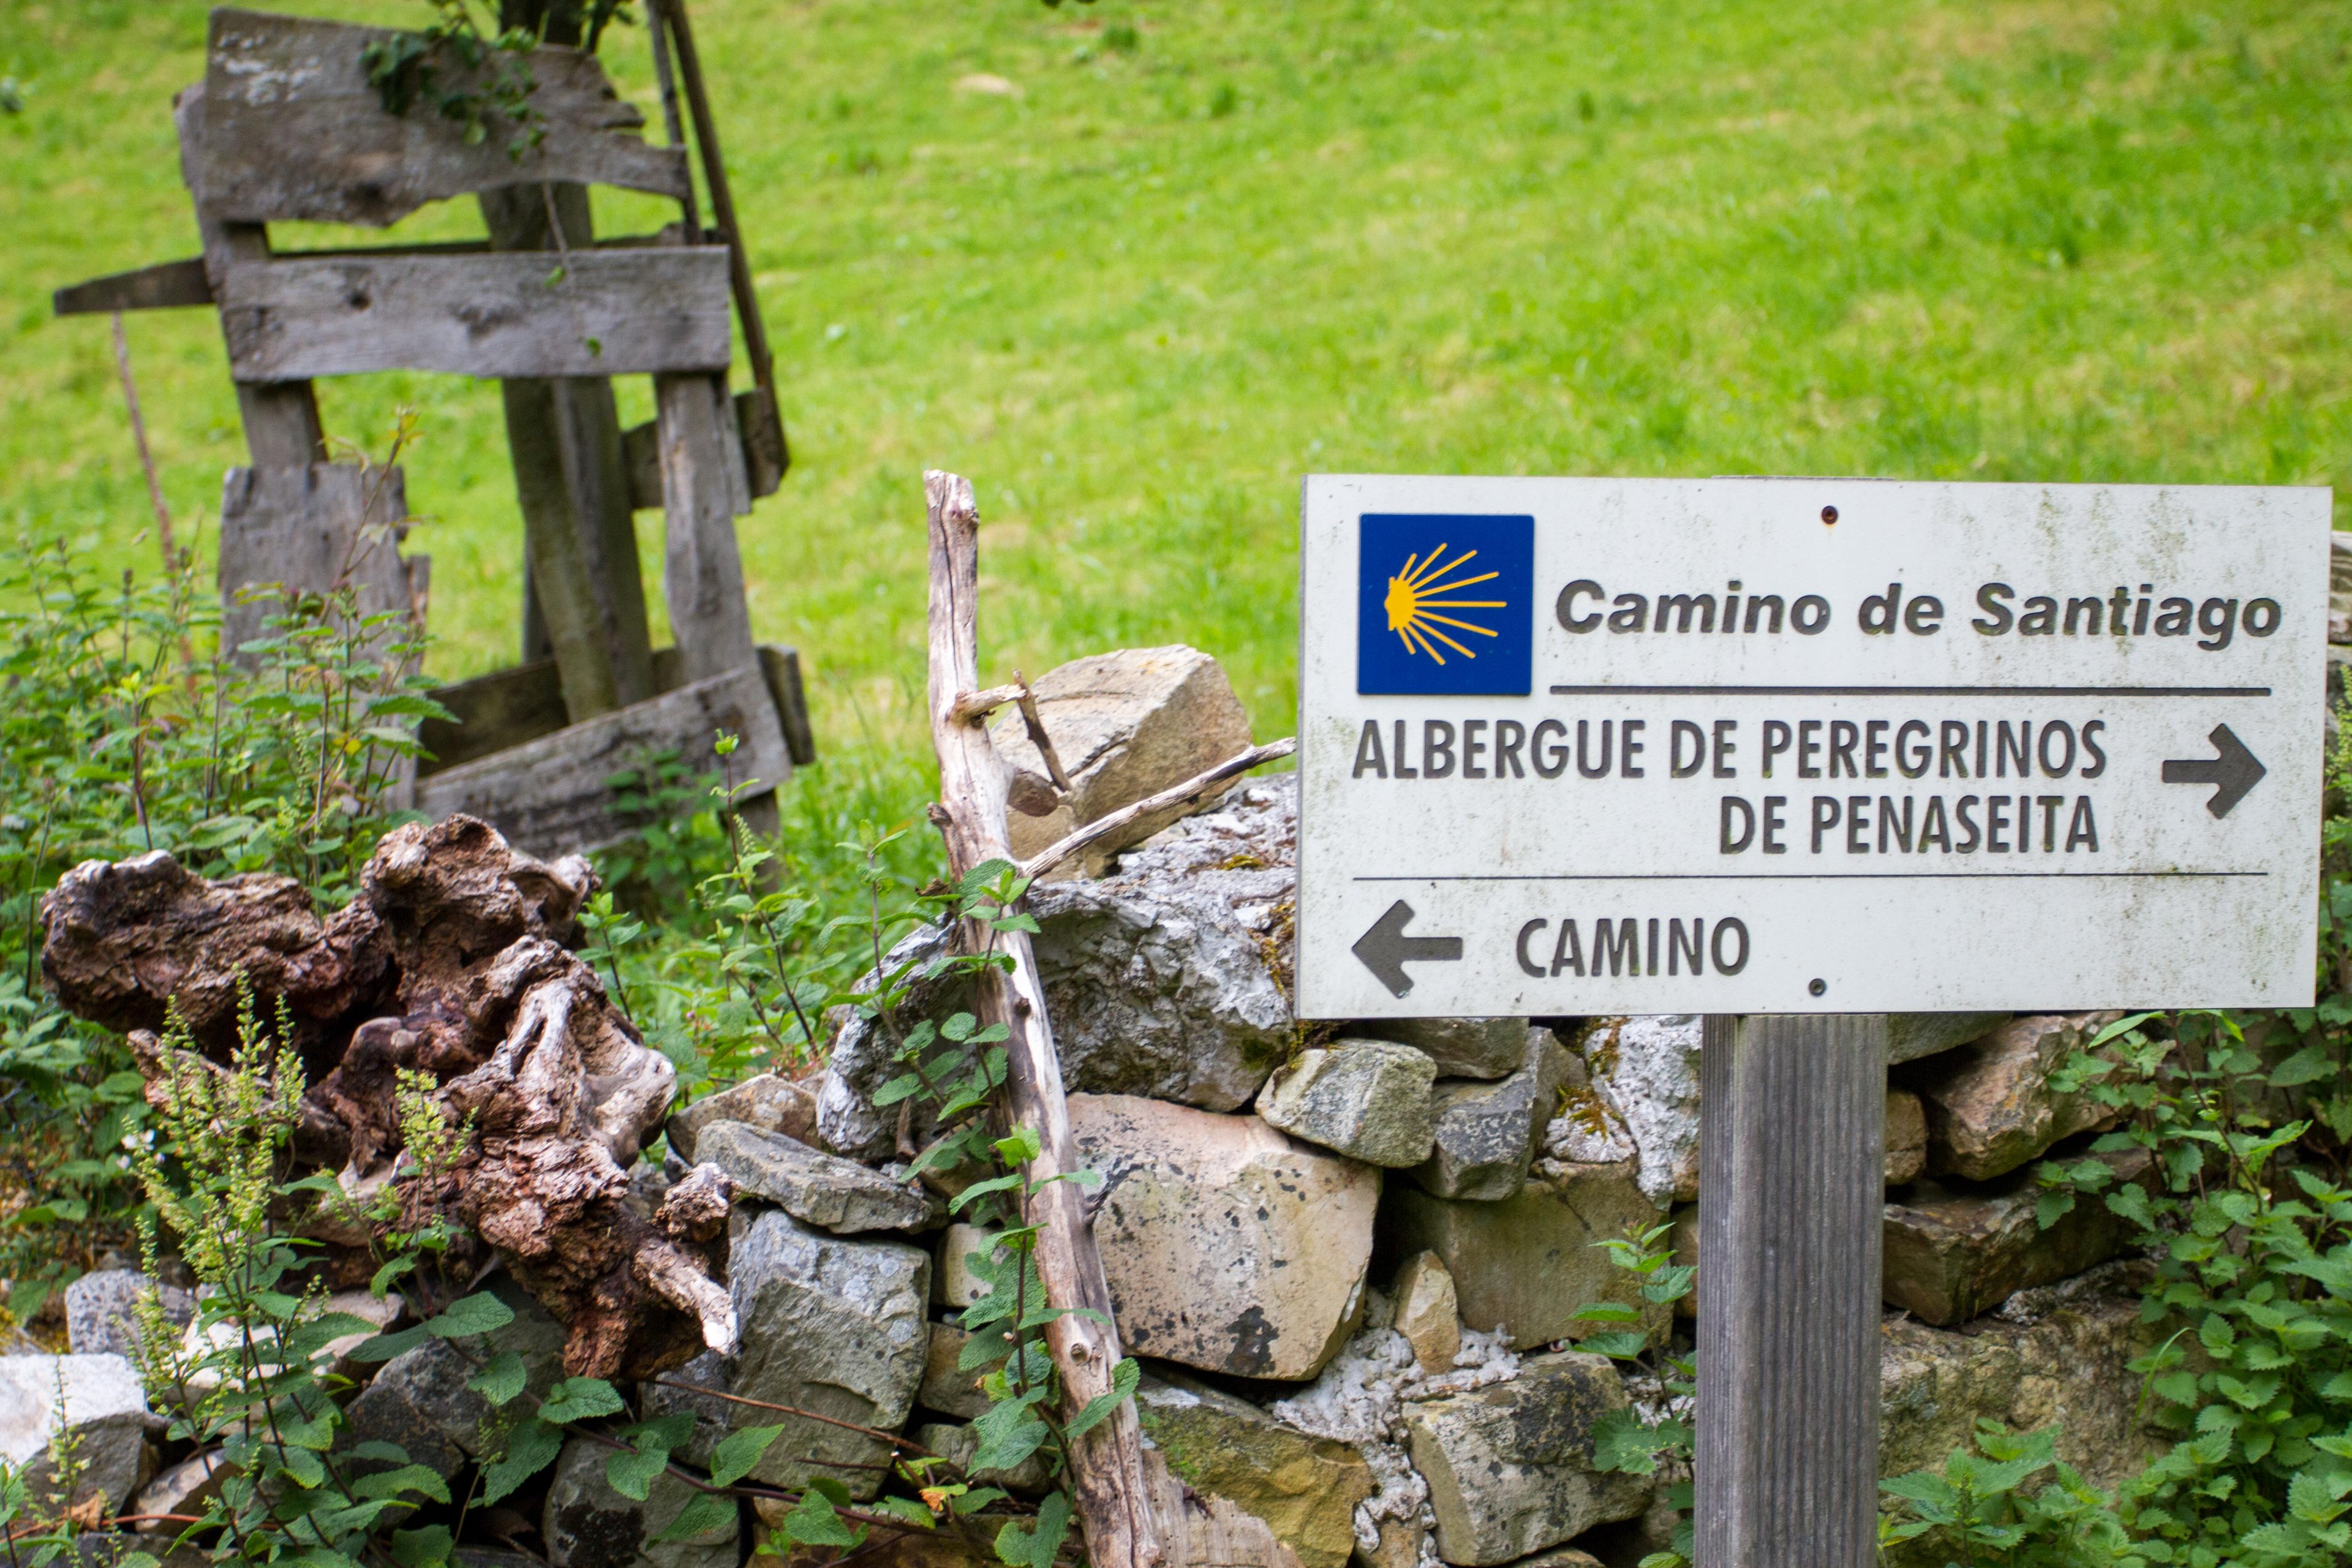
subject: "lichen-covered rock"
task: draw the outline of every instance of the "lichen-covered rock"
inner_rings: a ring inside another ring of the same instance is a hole
[[[2052,1082],[2053,1074],[2119,1014],[2110,1012],[2075,1015],[2042,1015],[2011,1019],[1977,1040],[1905,1073],[1903,1079],[1926,1103],[1929,1172],[1984,1181],[2005,1174],[2033,1160],[2063,1138],[2101,1124],[2108,1112],[2085,1093],[2062,1094]]]
[[[1530,1043],[1530,1022],[1523,1017],[1487,1017],[1480,1018],[1426,1018],[1367,1020],[1349,1026],[1352,1032],[1411,1045],[1430,1057],[1439,1078],[1500,1079],[1518,1070],[1527,1059]]]
[[[704,1127],[722,1121],[744,1123],[813,1145],[817,1137],[815,1091],[810,1085],[772,1074],[760,1074],[698,1100],[670,1115],[665,1127],[670,1149],[689,1163],[697,1159],[698,1136]]]
[[[1630,1273],[1615,1267],[1599,1243],[1624,1237],[1629,1227],[1656,1225],[1659,1214],[1623,1168],[1552,1165],[1555,1175],[1531,1180],[1514,1197],[1495,1203],[1448,1200],[1400,1184],[1391,1190],[1386,1225],[1389,1242],[1406,1254],[1424,1249],[1437,1254],[1454,1282],[1463,1322],[1471,1329],[1503,1331],[1516,1349],[1596,1332],[1598,1325],[1576,1321],[1574,1313],[1589,1302],[1613,1301],[1642,1309],[1655,1329],[1664,1325],[1663,1310],[1642,1302]]]
[[[606,1474],[612,1449],[581,1436],[568,1440],[551,1476],[541,1530],[551,1568],[736,1568],[740,1524],[732,1511],[723,1523],[677,1540],[660,1539],[697,1494],[685,1481],[665,1472],[655,1477],[643,1501],[625,1497],[612,1487]]]
[[[2050,1289],[2055,1300],[2043,1310],[2010,1321],[2018,1301],[1958,1333],[1890,1318],[1882,1342],[1879,1465],[1882,1478],[1942,1467],[1955,1450],[1971,1447],[1978,1421],[1996,1420],[2014,1431],[2055,1429],[2057,1455],[2094,1487],[2109,1491],[2162,1451],[2163,1439],[2141,1421],[2144,1377],[2127,1363],[2155,1348],[2172,1331],[2142,1321],[2138,1304],[2115,1279],[2095,1276]],[[1941,1568],[1948,1554],[1896,1547],[1888,1554],[1889,1568]]]
[[[502,1352],[514,1351],[525,1367],[527,1390],[542,1395],[562,1374],[563,1327],[512,1280],[500,1276],[488,1289],[515,1313],[512,1321],[486,1335],[453,1342],[431,1338],[384,1363],[347,1407],[347,1446],[373,1440],[396,1444],[415,1461],[447,1477],[484,1450],[483,1423],[494,1414],[488,1401],[467,1386],[489,1359]]]
[[[985,1414],[992,1404],[980,1384],[986,1370],[968,1371],[960,1366],[961,1352],[971,1337],[965,1330],[952,1324],[934,1321],[930,1326],[926,1362],[918,1397],[923,1408],[969,1421]]]
[[[804,1226],[780,1210],[761,1212],[736,1240],[730,1256],[730,1290],[743,1330],[740,1352],[732,1357],[706,1353],[646,1393],[649,1414],[690,1409],[698,1418],[685,1458],[706,1464],[718,1441],[736,1427],[781,1424],[786,1428],[751,1472],[753,1479],[796,1489],[814,1474],[838,1479],[856,1498],[871,1498],[881,1482],[880,1466],[890,1451],[880,1440],[842,1426],[698,1394],[672,1384],[688,1384],[885,1431],[903,1426],[924,1375],[929,1328],[925,1313],[931,1259],[922,1248],[890,1239],[838,1237]]]
[[[1360,1310],[1381,1185],[1380,1171],[1294,1141],[1254,1116],[1219,1116],[1156,1100],[1119,1096],[1072,1095],[1070,1125],[1084,1164],[1100,1174],[1094,1225],[1123,1343],[1136,1353],[1235,1375],[1286,1379],[1309,1378],[1342,1343]]]
[[[153,1469],[148,1437],[151,1417],[139,1375],[126,1358],[119,1354],[0,1355],[0,1463],[25,1474],[28,1498],[45,1498],[60,1486],[50,1462],[50,1440],[61,1431],[72,1434],[80,1474],[68,1504],[81,1504],[93,1495],[103,1496],[108,1513],[115,1513]]]
[[[151,1287],[155,1289],[166,1322],[184,1326],[194,1317],[194,1299],[191,1292],[169,1285],[159,1286],[142,1271],[130,1269],[99,1269],[80,1276],[66,1288],[64,1297],[70,1350],[76,1354],[132,1354],[139,1342],[137,1302]]]
[[[1256,1109],[1263,1120],[1292,1135],[1372,1164],[1393,1168],[1415,1165],[1430,1156],[1435,1131],[1432,1090],[1436,1069],[1428,1056],[1412,1047],[1387,1041],[1341,1038],[1327,1047],[1308,1049],[1275,1073],[1259,1094]]]
[[[1886,1186],[1899,1186],[1916,1179],[1926,1168],[1927,1132],[1925,1109],[1919,1096],[1906,1089],[1889,1088],[1885,1095],[1884,1177]]]
[[[1884,1226],[1884,1300],[1932,1324],[1950,1326],[1990,1310],[2017,1291],[2074,1275],[2118,1255],[2129,1243],[2135,1228],[2096,1198],[2080,1202],[2045,1230],[2035,1212],[2042,1190],[2023,1172],[1987,1188],[1957,1192],[1925,1181],[1904,1192],[1902,1202],[1886,1205]],[[2104,1157],[2126,1181],[2142,1178],[2151,1166],[2146,1151],[2135,1150]]]
[[[1566,1542],[1598,1523],[1634,1516],[1647,1504],[1653,1486],[1649,1479],[1594,1470],[1592,1426],[1603,1415],[1624,1406],[1627,1399],[1613,1364],[1599,1355],[1559,1352],[1528,1359],[1517,1378],[1490,1387],[1422,1402],[1405,1411],[1413,1463],[1429,1482],[1439,1556],[1460,1568],[1488,1568]]]
[[[1697,1193],[1699,1138],[1699,1058],[1703,1041],[1703,1019],[1696,1015],[1633,1016],[1599,1020],[1577,1043],[1593,1091],[1607,1107],[1637,1151],[1641,1190],[1658,1206],[1693,1198]]]
[[[1027,909],[1041,927],[1034,942],[1066,1086],[1073,1091],[1149,1096],[1214,1110],[1233,1110],[1248,1104],[1293,1043],[1287,991],[1296,860],[1296,775],[1245,782],[1213,811],[1183,819],[1121,857],[1116,872],[1098,879],[1046,884],[1031,889]],[[818,1097],[818,1128],[826,1147],[857,1158],[878,1158],[893,1147],[899,1111],[874,1108],[872,1095],[901,1069],[878,1026],[853,1016],[843,1018]],[[940,1016],[969,1004],[969,990],[946,980],[917,990],[908,1014]],[[924,963],[944,951],[945,933],[927,926],[900,942],[887,962]]]
[[[1510,1076],[1495,1081],[1463,1079],[1438,1082],[1433,1092],[1433,1145],[1428,1159],[1405,1173],[1411,1181],[1432,1194],[1453,1200],[1494,1202],[1511,1197],[1523,1184],[1557,1099],[1559,1070],[1549,1050],[1538,1050]]]
[[[1890,1015],[1888,1018],[1888,1058],[1890,1065],[1903,1063],[1948,1051],[1979,1038],[2007,1020],[2010,1015],[1998,1013]]]
[[[1411,1257],[1398,1273],[1394,1291],[1394,1328],[1412,1346],[1417,1363],[1424,1373],[1438,1375],[1451,1369],[1462,1342],[1457,1294],[1451,1276],[1435,1252],[1421,1251]]]
[[[922,1189],[897,1182],[854,1161],[819,1152],[787,1136],[742,1122],[714,1121],[702,1128],[697,1144],[700,1159],[723,1170],[735,1184],[739,1195],[775,1204],[802,1223],[838,1234],[924,1230],[933,1220],[933,1203]]]
[[[1179,1477],[1198,1490],[1224,1499],[1264,1521],[1297,1554],[1303,1568],[1343,1568],[1355,1546],[1354,1510],[1374,1491],[1370,1471],[1355,1447],[1331,1438],[1310,1435],[1233,1395],[1181,1376],[1146,1377],[1134,1400],[1142,1428]]]
[[[1087,823],[1192,778],[1252,746],[1249,720],[1216,658],[1192,648],[1178,646],[1109,651],[1079,658],[1049,670],[1033,684],[1041,722],[1072,784],[1071,795],[1038,816],[1017,810],[1008,816],[1008,840],[1013,856],[1026,859]],[[1017,794],[1050,801],[1050,774],[1016,708],[1006,707],[991,725],[991,742],[1015,776],[1030,775]],[[1046,875],[1052,879],[1100,875],[1119,849],[1149,837],[1189,809],[1181,805],[1142,818]],[[1232,785],[1207,792],[1212,800]]]

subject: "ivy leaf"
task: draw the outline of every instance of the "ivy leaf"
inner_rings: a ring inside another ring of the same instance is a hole
[[[782,1425],[746,1427],[734,1432],[717,1445],[712,1459],[710,1479],[714,1485],[730,1486],[751,1472],[784,1428]]]
[[[1040,1507],[1033,1525],[1020,1521],[1008,1521],[999,1532],[993,1546],[1000,1560],[1014,1568],[1050,1568],[1068,1531],[1072,1510],[1066,1493],[1058,1490],[1049,1495]]]
[[[557,1458],[564,1440],[562,1429],[535,1415],[516,1426],[509,1436],[504,1457],[484,1467],[481,1476],[482,1490],[479,1501],[486,1506],[509,1494]]]

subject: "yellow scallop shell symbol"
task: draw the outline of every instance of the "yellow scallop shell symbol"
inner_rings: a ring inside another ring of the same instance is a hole
[[[1478,552],[1469,551],[1448,562],[1444,559],[1447,545],[1442,542],[1423,561],[1417,553],[1408,557],[1400,574],[1390,576],[1383,604],[1389,630],[1397,634],[1411,654],[1425,653],[1442,667],[1446,661],[1435,645],[1440,642],[1466,658],[1475,658],[1475,652],[1438,627],[1451,627],[1465,633],[1492,637],[1500,636],[1496,630],[1434,612],[1507,607],[1507,602],[1453,599],[1440,596],[1467,589],[1498,576],[1495,572],[1447,581],[1438,581],[1465,567]]]

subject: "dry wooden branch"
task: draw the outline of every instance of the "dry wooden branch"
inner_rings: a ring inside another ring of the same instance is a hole
[[[1027,735],[1046,766],[1049,777],[1056,793],[1066,798],[1072,795],[1074,786],[1044,725],[1034,694],[1023,674],[1016,668],[1015,680],[1018,706]]]
[[[1048,1302],[1056,1308],[1091,1310],[1063,1316],[1045,1330],[1071,1414],[1108,1390],[1120,1353],[1107,1282],[1079,1185],[1055,1178],[1078,1168],[1050,1022],[1031,943],[1024,933],[1009,932],[997,939],[1012,967],[987,972],[977,987],[976,1009],[984,1024],[1006,1026],[1007,1078],[1013,1117],[1037,1132],[1042,1151],[1029,1167],[1035,1194],[1028,1218],[1040,1226],[1034,1256]],[[977,511],[971,483],[953,474],[933,470],[925,474],[929,543],[929,696],[941,777],[940,823],[956,875],[990,859],[1011,858],[1006,840],[1007,773],[984,728],[958,715],[958,697],[979,689],[977,646]],[[1151,1482],[1131,1401],[1075,1443],[1069,1481],[1089,1559],[1096,1568],[1155,1568],[1163,1559]],[[963,938],[976,949],[991,935],[979,921],[967,921]]]
[[[1018,700],[1022,688],[1010,684],[980,690],[961,693],[955,698],[950,713],[956,721],[974,725],[983,721],[998,708]]]
[[[1296,752],[1296,738],[1287,738],[1244,751],[1178,784],[1121,807],[1080,827],[1019,865],[1023,878],[1033,879],[1102,838],[1118,832],[1134,821],[1193,800],[1221,784],[1265,763],[1290,756]]]

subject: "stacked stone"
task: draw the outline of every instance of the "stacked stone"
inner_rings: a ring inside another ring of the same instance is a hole
[[[1253,780],[1031,890],[1036,949],[1083,1161],[1101,1177],[1093,1216],[1123,1343],[1147,1368],[1137,1405],[1146,1436],[1190,1486],[1264,1519],[1307,1568],[1559,1568],[1630,1563],[1666,1543],[1658,1482],[1595,1469],[1591,1432],[1599,1415],[1656,1396],[1573,1342],[1603,1325],[1576,1316],[1590,1302],[1633,1307],[1656,1341],[1688,1332],[1597,1244],[1671,1220],[1685,1254],[1696,1244],[1699,1018],[1395,1020],[1302,1029],[1289,1016],[1297,816],[1294,779]],[[956,1362],[965,1336],[951,1320],[981,1289],[971,1264],[991,1243],[897,1164],[900,1111],[872,1101],[898,1067],[880,1033],[853,1017],[839,1026],[825,1072],[803,1083],[762,1076],[692,1104],[668,1121],[669,1166],[633,1173],[647,1204],[694,1163],[715,1163],[735,1182],[727,1279],[741,1330],[736,1355],[708,1354],[639,1391],[646,1414],[692,1412],[696,1464],[734,1428],[782,1425],[752,1479],[794,1489],[821,1475],[867,1499],[880,1487],[895,1433],[951,1458],[971,1454],[986,1398]],[[2105,1263],[2126,1240],[2120,1221],[2088,1203],[2045,1232],[2035,1224],[2034,1162],[2098,1131],[2097,1108],[2053,1086],[2053,1071],[2105,1017],[1969,1015],[1895,1019],[1888,1097],[1884,1469],[1935,1464],[1986,1417],[2026,1426],[2063,1420],[2063,1456],[2106,1486],[2146,1452],[2124,1363],[2147,1348],[2135,1305]],[[1194,773],[1249,743],[1247,722],[1213,659],[1174,647],[1103,656],[1053,672],[1036,688],[1074,788],[1047,818],[1014,822],[1017,851]],[[555,1567],[732,1568],[737,1540],[656,1541],[688,1493],[667,1478],[640,1503],[611,1490],[601,1455],[577,1439],[554,1469],[539,1528]],[[435,1341],[387,1363],[352,1409],[357,1436],[395,1441],[439,1469],[475,1458],[480,1406],[458,1351]],[[519,1317],[500,1342],[551,1383],[563,1335],[524,1295],[509,1289]],[[1046,771],[1009,720],[996,740],[1026,772]],[[940,984],[914,1006],[940,1017],[963,999]],[[1032,1491],[1044,1478],[1027,1466],[984,1482]],[[931,956],[942,936],[921,931],[892,958]],[[929,1568],[955,1553],[936,1540],[917,1553]],[[134,1444],[121,1490],[144,1481]]]

